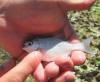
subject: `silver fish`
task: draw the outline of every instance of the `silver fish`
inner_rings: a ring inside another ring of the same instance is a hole
[[[57,37],[50,37],[48,38],[38,38],[31,41],[29,41],[25,43],[24,44],[23,50],[24,50],[29,53],[35,51],[35,50],[39,50],[40,52],[44,54],[43,61],[54,61],[55,58],[59,56],[64,56],[65,57],[70,56],[71,52],[74,50],[80,50],[91,54],[95,54],[95,53],[92,49],[91,51],[90,44],[91,42],[93,38],[94,37],[90,37],[86,39],[82,42],[75,44],[73,44],[67,41],[65,41]]]

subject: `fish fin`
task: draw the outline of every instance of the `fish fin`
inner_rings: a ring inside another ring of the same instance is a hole
[[[85,52],[92,54],[96,54],[96,52],[95,52],[90,48],[90,44],[93,38],[94,37],[90,37],[86,39],[82,42],[84,46]]]

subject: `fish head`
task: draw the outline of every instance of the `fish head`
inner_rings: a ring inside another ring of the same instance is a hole
[[[24,50],[29,53],[38,49],[39,48],[39,44],[38,41],[37,41],[33,40],[35,41],[30,41],[24,42],[24,45],[23,50]]]

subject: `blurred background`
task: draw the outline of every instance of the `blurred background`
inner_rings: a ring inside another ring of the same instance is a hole
[[[76,79],[75,82],[100,82],[100,0],[97,0],[95,4],[90,9],[83,11],[72,11],[68,13],[68,17],[74,29],[75,29],[78,36],[80,40],[82,40],[88,38],[89,36],[93,36],[94,39],[92,40],[91,47],[97,54],[93,55],[94,54],[87,54],[87,56],[86,54],[87,58],[86,62],[83,65],[79,66],[75,66],[75,67],[74,71],[76,75]],[[0,46],[0,65],[1,65],[7,61],[10,57],[9,53],[5,52]],[[31,76],[31,74],[26,80],[25,82],[35,82],[35,81]]]

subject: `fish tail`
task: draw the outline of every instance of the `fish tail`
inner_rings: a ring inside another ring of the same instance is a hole
[[[94,37],[90,37],[86,39],[82,42],[84,46],[85,52],[92,54],[97,54],[90,48],[90,44],[93,38]]]

